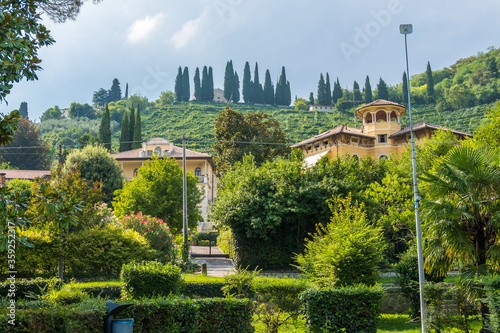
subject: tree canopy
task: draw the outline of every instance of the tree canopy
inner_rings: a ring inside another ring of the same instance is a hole
[[[124,184],[123,189],[117,191],[113,204],[116,213],[119,218],[123,218],[126,214],[141,212],[145,214],[158,217],[167,223],[175,234],[182,232],[183,214],[182,204],[183,206],[182,183],[183,171],[174,158],[160,158],[155,154],[152,159],[145,162],[143,166],[139,169],[137,177]],[[201,219],[201,214],[197,206],[201,201],[202,195],[197,186],[198,180],[192,173],[187,173],[187,197],[188,219],[189,227],[194,228]]]

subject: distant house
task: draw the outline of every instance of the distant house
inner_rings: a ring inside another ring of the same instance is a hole
[[[402,128],[400,122],[407,109],[402,105],[394,102],[383,100],[377,100],[357,108],[356,116],[363,121],[361,128],[354,128],[346,125],[342,125],[291,146],[295,148],[301,148],[305,156],[305,160],[308,167],[315,165],[323,156],[335,157],[348,154],[357,158],[368,156],[375,158],[388,158],[391,153],[400,153],[404,151],[404,146],[410,142],[410,126]],[[440,126],[421,122],[413,124],[413,132],[416,140],[430,138],[434,132],[440,129],[449,130]],[[459,131],[451,130],[460,140],[472,136],[472,134]]]
[[[308,110],[311,111],[329,112],[330,112],[334,111],[335,107],[336,106],[329,105],[331,106],[313,105],[309,105]]]
[[[218,88],[217,88],[215,89],[214,90],[214,100],[212,101],[216,102],[227,103],[229,102],[224,98],[224,91],[222,89]]]
[[[51,175],[51,170],[10,170],[0,169],[0,187],[3,187],[10,180],[16,179],[33,180],[36,178],[45,179],[50,179]]]
[[[170,142],[162,138],[154,138],[146,142],[143,142],[142,147],[124,152],[114,153],[115,157],[123,171],[123,176],[130,180],[137,176],[139,169],[143,166],[145,161],[150,160],[155,153],[160,157],[174,157],[182,169],[182,148],[175,146]],[[215,168],[211,156],[206,153],[201,153],[186,149],[186,171],[191,172],[198,177],[198,187],[205,196],[200,207],[204,223],[201,223],[199,229],[207,229],[211,224],[207,223],[208,219],[208,206],[216,198],[217,179],[215,175]]]

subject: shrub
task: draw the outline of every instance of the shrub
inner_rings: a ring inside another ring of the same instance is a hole
[[[195,303],[198,311],[197,332],[204,333],[214,333],[245,332],[253,332],[254,330],[251,324],[253,312],[253,305],[250,300],[224,299],[211,298],[209,299],[197,300]]]
[[[23,279],[15,281],[16,295],[17,300],[26,298],[28,296],[33,296],[42,295],[45,290],[51,286],[52,286],[58,289],[62,286],[62,281],[54,278],[49,279],[35,278],[37,279],[29,280]],[[10,281],[8,280],[0,284],[0,297],[5,297],[8,295],[10,287]]]
[[[398,263],[393,266],[397,274],[396,282],[405,296],[410,302],[410,316],[415,319],[420,317],[420,298],[418,268],[418,256],[416,247],[410,247],[401,257]],[[442,282],[445,277],[436,277],[425,273],[425,281],[438,282]]]
[[[337,289],[316,289],[308,290],[300,295],[300,300],[302,304],[301,311],[305,316],[308,329],[312,332],[346,332],[367,333],[376,332],[376,319],[380,312],[379,304],[384,294],[383,290],[379,286],[371,287],[359,285]]]
[[[500,276],[496,275],[482,279],[482,282],[485,287],[488,304],[490,312],[490,328],[495,332],[500,332]]]
[[[213,298],[220,298],[224,297],[224,293],[223,293],[222,289],[226,284],[223,282],[201,283],[191,282],[185,282],[183,289],[182,294],[189,297]]]
[[[252,271],[248,271],[248,266],[245,270],[240,267],[235,274],[228,274],[224,275],[225,284],[222,288],[225,297],[244,298],[251,298],[254,296],[254,292],[252,288],[252,284],[255,277],[258,272],[257,270]]]
[[[364,206],[357,203],[351,206],[351,195],[344,199],[334,197],[329,204],[332,214],[331,223],[325,226],[317,225],[317,232],[306,243],[304,253],[297,256],[298,268],[315,282],[321,285],[341,286],[352,285],[359,283],[374,285],[378,274],[378,266],[383,260],[384,243],[381,229],[369,225],[366,219],[366,215],[363,210]]]
[[[134,263],[124,264],[121,271],[120,277],[123,282],[122,289],[122,296],[129,299],[147,297],[167,296],[171,294],[179,295],[182,283],[181,270],[180,268],[170,263],[166,264],[150,261],[152,262]]]
[[[173,242],[173,237],[167,224],[167,223],[160,219],[138,212],[136,215],[127,215],[122,221],[123,227],[133,229],[138,232],[146,238],[151,247],[157,251],[156,259],[161,262],[172,262],[175,258],[175,250]]]
[[[19,247],[16,264],[16,268],[19,274],[24,276],[31,277],[42,275],[52,276],[57,274],[58,260],[60,252],[59,241],[58,239],[53,233],[46,229],[39,229],[35,227],[32,227],[19,233],[21,237],[26,236],[30,243],[34,245],[32,248],[23,247]]]
[[[118,226],[108,225],[101,229],[93,228],[74,233],[68,235],[66,248],[65,263],[71,270],[81,272],[93,272],[97,275],[107,275],[118,273],[123,265],[135,260],[150,260],[154,258],[155,252],[149,248],[146,239],[137,232],[133,230],[127,230]]]

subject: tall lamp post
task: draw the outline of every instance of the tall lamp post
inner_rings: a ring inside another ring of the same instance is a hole
[[[418,194],[416,169],[415,146],[411,112],[410,87],[408,58],[407,41],[407,35],[413,33],[412,24],[400,24],[400,33],[405,35],[405,49],[407,73],[408,109],[410,125],[411,141],[412,164],[413,170],[414,203],[416,223],[418,258],[419,287],[420,295],[421,323],[422,333],[425,333],[425,324],[426,312],[423,287],[425,280],[423,265],[423,256],[422,245],[421,226],[419,213],[420,199]]]

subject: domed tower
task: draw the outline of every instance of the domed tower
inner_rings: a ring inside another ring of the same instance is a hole
[[[362,133],[377,138],[377,143],[381,144],[385,143],[389,143],[388,138],[393,134],[401,130],[401,117],[405,115],[406,109],[403,105],[393,102],[380,99],[364,105],[357,109],[356,116],[362,120]]]

